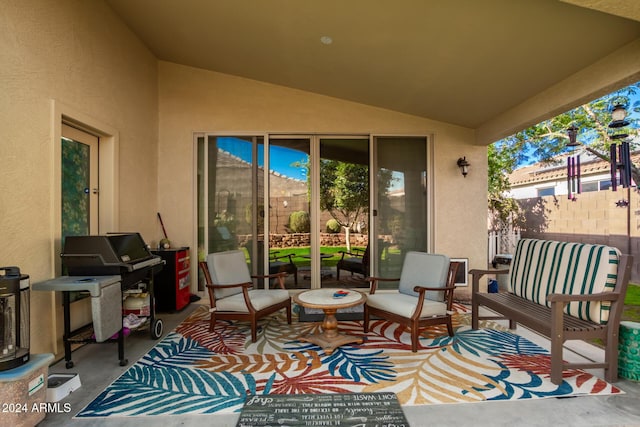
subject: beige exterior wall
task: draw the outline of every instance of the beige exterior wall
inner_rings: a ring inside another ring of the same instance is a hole
[[[105,224],[125,230],[140,230],[146,239],[153,234],[157,207],[157,61],[106,5],[99,1],[58,0],[54,1],[21,0],[13,1],[1,0],[0,8],[0,181],[0,265],[18,265],[22,272],[29,275],[32,283],[54,277],[59,259],[55,244],[59,239],[59,209],[55,202],[59,195],[59,180],[56,176],[56,148],[59,144],[59,115],[64,113],[107,134],[111,144],[115,145],[113,165],[118,166],[111,175],[115,183],[113,205],[105,207],[114,214]],[[60,302],[53,293],[31,291],[31,353],[62,352]]]
[[[434,205],[434,250],[455,257],[469,257],[471,268],[486,267],[486,147],[473,145],[475,136],[471,130],[417,117],[260,82],[160,61],[159,70],[160,105],[159,208],[173,240],[179,245],[196,248],[194,232],[195,226],[194,151],[193,132],[236,132],[240,134],[269,132],[307,134],[340,133],[345,134],[426,135],[433,139]],[[470,174],[464,179],[455,163],[460,156],[466,156],[471,164]],[[461,200],[465,203],[464,210],[460,206]],[[159,229],[156,239],[161,236]]]
[[[634,256],[634,262],[631,279],[635,284],[640,281],[640,204],[640,196],[633,188],[628,195],[627,189],[619,188],[616,192],[610,191],[587,192],[577,195],[577,201],[571,201],[565,196],[548,196],[518,200],[519,204],[524,208],[526,220],[522,233],[522,237],[527,237],[591,243],[601,243],[616,247],[623,253],[628,253]],[[626,207],[619,207],[615,205],[618,200],[630,200],[630,205]]]

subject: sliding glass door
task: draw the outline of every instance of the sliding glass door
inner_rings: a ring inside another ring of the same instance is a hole
[[[383,277],[399,277],[405,254],[409,251],[428,251],[430,247],[428,230],[429,218],[429,186],[427,168],[427,142],[425,137],[374,137],[374,144],[376,151],[376,185],[374,219],[378,261],[377,266],[379,275]]]
[[[284,135],[225,136],[209,135],[196,135],[198,154],[198,243],[200,260],[208,253],[232,249],[243,249],[254,274],[287,272],[286,285],[288,289],[304,289],[324,287],[368,287],[367,276],[398,277],[406,252],[412,250],[429,250],[429,191],[427,169],[427,142],[425,137]]]

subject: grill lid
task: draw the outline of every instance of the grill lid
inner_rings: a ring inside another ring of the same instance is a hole
[[[64,265],[68,268],[68,275],[100,275],[119,274],[133,271],[146,266],[161,263],[161,258],[151,254],[139,233],[115,233],[104,235],[78,236],[67,236],[64,245],[64,251],[61,255]]]

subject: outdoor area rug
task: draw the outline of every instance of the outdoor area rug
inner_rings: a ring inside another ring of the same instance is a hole
[[[431,328],[423,336],[418,353],[410,352],[410,334],[398,324],[374,319],[363,344],[342,346],[328,356],[316,345],[295,340],[298,336],[318,331],[319,323],[293,321],[289,326],[283,313],[262,319],[258,341],[252,344],[248,323],[218,321],[214,332],[209,332],[209,315],[207,307],[201,306],[174,330],[102,392],[76,416],[80,418],[124,416],[227,413],[239,412],[248,397],[274,394],[297,395],[340,393],[395,393],[401,405],[419,405],[527,399],[621,393],[616,387],[582,370],[565,370],[563,383],[557,387],[549,379],[550,355],[545,349],[492,323],[483,323],[483,329],[470,329],[470,313],[457,313],[454,317],[455,336],[449,337],[444,326]],[[343,321],[338,324],[342,333],[363,335],[362,321]]]

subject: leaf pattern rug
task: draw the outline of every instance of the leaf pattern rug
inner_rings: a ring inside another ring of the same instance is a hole
[[[214,332],[209,332],[208,307],[202,306],[102,392],[75,417],[81,418],[96,417],[227,413],[240,411],[247,395],[371,392],[394,392],[402,405],[419,405],[543,398],[567,396],[622,393],[619,389],[582,370],[565,370],[563,383],[557,387],[549,379],[550,356],[546,350],[494,323],[483,323],[483,329],[470,329],[470,314],[460,305],[454,319],[455,337],[448,337],[445,327],[433,327],[423,334],[420,351],[411,353],[409,332],[396,323],[374,320],[363,344],[342,346],[328,356],[316,345],[295,340],[301,335],[316,332],[320,327],[318,323],[295,321],[289,326],[283,313],[266,318],[261,323],[257,343],[251,342],[249,325],[245,323],[218,321]],[[340,321],[340,332],[356,335],[363,335],[362,321]]]

